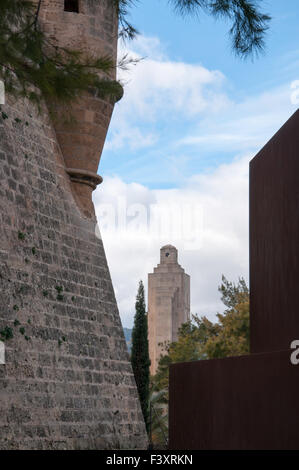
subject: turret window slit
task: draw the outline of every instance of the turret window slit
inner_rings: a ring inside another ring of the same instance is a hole
[[[64,3],[64,11],[71,12],[79,13],[79,0],[65,0]]]

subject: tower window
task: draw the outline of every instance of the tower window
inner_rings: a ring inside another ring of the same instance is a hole
[[[165,255],[167,258],[169,255],[168,251]]]
[[[79,0],[65,0],[64,3],[64,11],[71,12],[79,13]]]

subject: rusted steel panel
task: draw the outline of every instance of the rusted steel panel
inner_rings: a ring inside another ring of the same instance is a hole
[[[299,336],[299,111],[297,111],[250,163],[250,280],[251,330],[251,352],[271,351],[289,348],[292,340]]]
[[[169,417],[171,449],[299,449],[299,402],[298,398],[299,380],[299,367],[291,365],[289,348],[292,341],[299,338],[299,111],[297,111],[250,163],[250,308],[251,342],[251,355],[235,358],[177,364],[170,366],[170,402]]]
[[[197,449],[202,450],[223,449],[299,449],[299,435],[298,431],[299,411],[298,389],[299,385],[299,366],[290,365],[290,351],[280,351],[281,352],[264,353],[224,359],[176,364],[170,367],[170,371],[169,448],[175,450]]]

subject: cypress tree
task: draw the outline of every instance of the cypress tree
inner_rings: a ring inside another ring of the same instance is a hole
[[[144,287],[142,281],[140,281],[138,291],[136,298],[135,309],[134,325],[132,333],[132,340],[131,361],[134,374],[141,404],[142,411],[146,425],[148,431],[149,386],[150,378],[150,373],[149,369],[150,363],[149,355],[148,336],[147,316],[144,295]]]

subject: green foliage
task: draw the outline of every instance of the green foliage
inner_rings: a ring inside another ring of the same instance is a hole
[[[76,99],[79,95],[92,89],[100,96],[111,96],[116,100],[122,96],[122,89],[119,83],[108,79],[108,75],[115,66],[112,59],[108,56],[94,58],[92,55],[88,56],[80,51],[60,47],[53,41],[47,38],[38,25],[37,11],[31,1],[23,0],[1,0],[0,5],[0,77],[5,83],[6,91],[14,97],[26,97],[38,104],[42,96],[52,102],[56,100],[60,102],[68,103]]]
[[[3,341],[11,339],[14,337],[13,329],[11,327],[7,326],[5,326],[0,332],[0,339]],[[29,341],[30,339],[31,338],[26,335],[25,334],[25,328],[21,326],[18,331],[24,337],[26,341]],[[19,320],[17,319],[15,319],[13,323],[13,326],[16,328],[21,324]],[[29,318],[28,320],[28,324],[32,323],[31,322]]]
[[[233,50],[238,56],[245,57],[260,53],[264,48],[265,43],[264,40],[265,34],[268,29],[270,20],[270,16],[260,11],[259,6],[260,0],[168,0],[173,6],[176,11],[183,16],[189,14],[198,17],[201,11],[206,13],[216,18],[222,18],[232,23],[229,33],[231,37]],[[126,19],[129,7],[134,4],[133,0],[114,0],[119,9],[120,22],[123,27],[122,34],[127,37],[132,38],[136,34],[136,30],[130,25]]]
[[[23,232],[19,231],[18,234],[18,238],[19,240],[23,240],[27,237],[26,236]]]
[[[142,411],[147,428],[148,430],[149,385],[150,374],[149,371],[150,361],[149,357],[148,336],[147,316],[146,311],[144,295],[144,287],[142,281],[140,281],[135,305],[135,310],[134,325],[132,333],[132,338],[131,361],[141,405]]]
[[[168,370],[169,364],[173,363],[215,358],[221,358],[236,355],[241,355],[249,352],[249,290],[244,279],[240,278],[237,284],[230,282],[223,276],[221,286],[218,288],[222,295],[221,300],[227,308],[223,314],[217,314],[218,321],[214,323],[209,320],[204,316],[193,315],[192,320],[182,325],[179,331],[178,337],[178,341],[171,343],[166,346],[166,354],[160,359],[157,372],[154,381],[157,391],[166,388],[168,384]]]
[[[232,46],[235,53],[243,57],[260,52],[264,47],[264,38],[265,34],[268,29],[268,25],[271,17],[259,11],[259,1],[255,0],[169,0],[174,6],[176,10],[183,14],[188,14],[197,15],[201,10],[217,18],[221,17],[233,22],[229,32],[232,40]]]
[[[56,292],[57,290],[57,295],[56,299],[60,301],[62,301],[64,298],[62,294],[63,290],[63,286],[57,286],[59,285],[55,286]]]
[[[150,428],[149,432],[150,436],[150,443],[153,448],[162,449],[167,449],[168,439],[168,415],[167,398],[166,400],[167,392],[166,388],[158,391],[151,390],[149,401],[150,411]]]
[[[5,326],[0,332],[0,336],[2,341],[5,341],[10,339],[13,338],[13,332],[11,328],[7,326]]]
[[[57,340],[58,342],[58,346],[61,347],[62,343],[67,341],[66,336],[63,336]]]
[[[249,290],[244,279],[242,277],[238,279],[238,283],[236,286],[234,283],[230,282],[222,275],[222,283],[218,289],[222,295],[221,299],[225,306],[229,308],[229,309],[233,308],[240,303],[248,301],[249,297]]]
[[[223,314],[218,314],[219,326],[218,334],[209,338],[205,346],[205,350],[208,358],[221,358],[231,356],[236,356],[249,353],[249,300],[238,304],[233,308]]]
[[[132,0],[113,0],[118,12],[118,14],[120,26],[119,36],[123,38],[124,39],[133,39],[138,33],[134,26],[129,23],[127,19],[129,8],[131,6],[135,4],[136,3]]]
[[[112,97],[115,101],[121,98],[123,91],[119,82],[109,79],[109,74],[115,66],[110,56],[95,57],[85,54],[81,51],[60,47],[54,40],[47,38],[39,26],[38,19],[38,9],[30,0],[1,0],[0,5],[0,78],[5,82],[6,92],[15,97],[27,97],[38,105],[42,96],[50,103],[60,102],[67,104],[75,100],[84,92],[92,92],[101,97]],[[201,10],[217,18],[222,17],[232,22],[230,33],[232,38],[233,50],[239,55],[243,57],[260,52],[264,47],[264,38],[271,17],[259,11],[257,0],[168,0],[179,13],[197,15]],[[129,9],[135,2],[131,0],[112,0],[118,12],[121,37],[132,39],[138,32],[127,20]],[[125,67],[131,60],[124,59],[119,65]],[[6,115],[2,112],[2,118],[7,119]]]
[[[220,358],[235,355],[241,355],[249,352],[249,336],[250,330],[249,317],[249,290],[244,279],[240,278],[237,285],[230,282],[223,276],[221,286],[218,288],[222,295],[222,300],[227,308],[223,314],[217,314],[218,320],[219,330],[216,335],[209,337],[205,347],[206,353],[208,358]]]
[[[155,377],[153,379],[153,384],[154,390],[158,391],[163,389],[167,389],[167,393],[164,396],[166,404],[168,399],[168,389],[169,365],[172,363],[193,361],[208,358],[206,347],[209,338],[217,336],[220,328],[217,323],[214,324],[205,317],[199,317],[195,314],[191,321],[185,323],[180,327],[178,335],[178,341],[168,344],[165,348],[166,354],[161,357]]]

